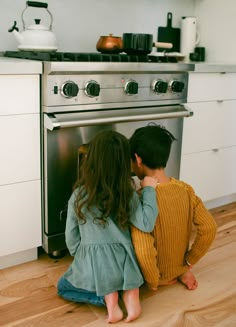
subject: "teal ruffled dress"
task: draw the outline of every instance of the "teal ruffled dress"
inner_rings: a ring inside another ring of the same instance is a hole
[[[66,228],[66,243],[70,253],[75,258],[63,276],[75,287],[94,292],[99,296],[103,296],[110,293],[121,290],[126,290],[140,287],[143,283],[143,278],[139,268],[132,243],[129,229],[123,230],[118,227],[110,217],[105,227],[98,224],[94,223],[94,216],[88,211],[86,211],[86,224],[79,223],[74,207],[77,189],[72,195],[69,201]],[[135,191],[130,205],[132,206],[130,221],[136,227],[145,232],[150,232],[153,230],[158,213],[157,207],[156,192],[154,188],[150,187],[145,187],[140,198]],[[100,214],[97,209],[93,208],[93,212]]]

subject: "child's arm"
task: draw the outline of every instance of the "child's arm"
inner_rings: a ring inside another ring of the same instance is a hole
[[[157,254],[157,251],[154,245],[154,240],[153,236],[149,233],[145,233],[141,231],[133,226],[131,226],[131,233],[132,241],[135,251],[139,265],[143,275],[148,287],[153,290],[157,290],[159,282],[159,270],[157,266],[156,258]]]
[[[134,191],[133,200],[131,204],[131,215],[130,222],[136,227],[142,231],[146,232],[150,232],[153,230],[156,220],[158,212],[155,187],[157,186],[157,182],[154,178],[150,177],[145,177],[142,183],[143,189],[139,198],[138,194]]]
[[[74,256],[78,247],[80,243],[80,233],[79,228],[77,215],[76,215],[74,207],[75,199],[75,194],[72,194],[72,195],[69,201],[68,206],[67,217],[65,234],[66,242],[67,247],[71,255]]]
[[[205,255],[212,243],[215,237],[217,230],[217,226],[215,221],[213,217],[204,205],[201,199],[195,195],[195,201],[196,205],[195,206],[193,223],[196,226],[197,232],[194,242],[191,247],[186,256],[187,264],[192,265],[198,261]]]

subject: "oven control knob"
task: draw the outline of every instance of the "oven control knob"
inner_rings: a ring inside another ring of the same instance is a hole
[[[95,81],[90,81],[86,83],[84,92],[85,92],[86,95],[90,97],[95,97],[99,96],[100,90],[100,85]]]
[[[68,81],[64,83],[61,87],[61,93],[64,97],[69,98],[71,98],[77,96],[78,92],[79,92],[79,88],[77,84],[72,81]]]
[[[152,87],[154,92],[159,94],[164,93],[166,93],[168,88],[168,83],[162,80],[155,80],[152,85]]]
[[[130,80],[131,81],[127,81],[124,87],[124,89],[125,93],[129,95],[133,95],[138,94],[138,83],[136,81]]]
[[[185,86],[183,82],[182,81],[174,80],[172,82],[171,80],[170,87],[171,91],[174,93],[181,93],[183,90]]]

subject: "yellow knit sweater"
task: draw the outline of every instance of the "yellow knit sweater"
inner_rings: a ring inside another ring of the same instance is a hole
[[[157,189],[157,199],[159,211],[155,227],[152,233],[145,233],[132,226],[131,231],[132,239],[138,261],[148,287],[152,288],[156,288],[160,282],[167,282],[179,276],[187,271],[188,267],[185,260],[192,265],[196,263],[207,251],[215,238],[217,226],[213,217],[205,207],[202,201],[195,193],[191,186],[181,181],[171,178],[169,183],[158,184]],[[196,237],[190,246],[190,238],[193,225],[196,227]]]

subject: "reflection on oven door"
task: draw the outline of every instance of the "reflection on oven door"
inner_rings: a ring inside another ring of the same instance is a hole
[[[80,162],[78,154],[78,150],[80,146],[87,143],[101,130],[115,130],[123,134],[129,138],[135,130],[140,127],[155,123],[164,125],[169,130],[170,130],[177,139],[173,146],[167,168],[167,173],[172,176],[178,178],[179,174],[181,146],[182,130],[183,118],[174,118],[152,121],[145,121],[97,125],[93,126],[64,128],[51,131],[45,128],[44,131],[44,162],[43,181],[44,211],[44,225],[43,246],[46,252],[50,253],[57,250],[61,250],[66,248],[64,235],[67,211],[67,204],[73,190],[73,187],[78,175]]]

